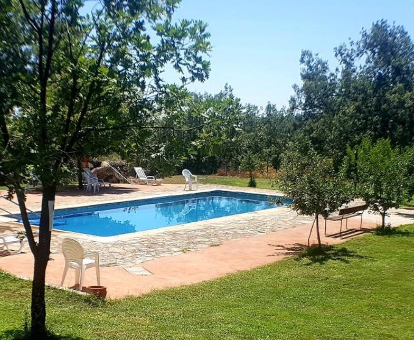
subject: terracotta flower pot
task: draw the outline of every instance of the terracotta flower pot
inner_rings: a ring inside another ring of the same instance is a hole
[[[107,288],[104,286],[88,286],[86,290],[87,292],[103,299],[106,297],[107,293]]]

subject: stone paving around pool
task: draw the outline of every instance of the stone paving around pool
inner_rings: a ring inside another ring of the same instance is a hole
[[[87,250],[100,252],[101,266],[114,267],[112,266],[132,267],[144,262],[167,256],[173,256],[206,248],[220,246],[223,242],[231,240],[238,240],[257,236],[284,229],[292,228],[313,222],[313,218],[308,216],[301,216],[286,206],[272,209],[230,216],[143,232],[122,235],[114,237],[99,237],[74,233],[53,231],[51,250],[55,255],[61,253],[61,242],[63,238],[70,237],[78,240]],[[58,193],[56,199],[56,208],[63,208],[138,199],[152,197],[183,194],[183,186],[170,184],[160,186],[140,185],[121,185],[114,185],[110,188],[101,188],[100,194],[92,194],[74,189]],[[267,190],[211,185],[200,185],[198,192],[218,189],[249,192],[274,195],[279,193],[274,190]],[[22,229],[20,225],[8,222],[3,213],[0,220],[3,226],[0,230],[5,235],[13,234]],[[40,209],[41,196],[39,192],[28,193],[27,200],[27,207],[35,212]],[[14,213],[18,213],[18,207],[4,200],[0,201],[0,207]],[[374,220],[367,214],[363,214],[369,219]],[[405,223],[402,219],[398,224]]]
[[[72,237],[77,239],[89,250],[96,250],[100,252],[102,261],[101,275],[101,283],[108,288],[108,297],[112,299],[133,295],[138,296],[155,290],[181,286],[221,277],[242,270],[247,270],[274,262],[293,255],[306,245],[312,222],[312,217],[299,216],[288,208],[281,207],[262,211],[231,216],[199,222],[107,238],[54,231],[52,237],[52,255],[47,269],[46,280],[49,285],[60,286],[65,260],[60,252],[60,244],[63,237]],[[148,186],[131,186],[119,185],[112,188],[104,188],[97,196],[74,190],[57,194],[56,202],[57,208],[70,207],[167,195],[183,194],[183,186],[176,185]],[[379,223],[379,216],[364,213],[363,222],[361,231],[359,218],[350,219],[348,224],[349,230],[339,236],[339,222],[328,222],[328,235],[321,234],[323,244],[337,244],[371,231]],[[22,254],[6,256],[0,250],[0,269],[23,278],[31,278],[33,274],[33,257],[27,245]],[[388,220],[394,226],[410,223],[414,223],[414,210],[393,210]],[[5,216],[0,215],[0,234],[13,234],[22,229],[21,225],[12,222]],[[278,194],[274,191],[205,185],[198,191],[218,189],[253,192],[267,194]],[[41,197],[39,193],[30,193],[27,198],[28,209],[39,210]],[[85,286],[96,284],[96,278],[92,269],[85,274]],[[16,206],[1,199],[0,206],[14,213],[18,211]],[[71,287],[75,281],[74,271],[70,270],[64,284],[65,287]],[[316,237],[314,232],[310,243],[316,242]]]
[[[70,236],[79,240],[87,250],[99,251],[101,258],[102,266],[126,266],[164,257],[221,245],[223,241],[245,238],[260,235],[282,229],[290,228],[301,223],[308,223],[311,219],[299,216],[287,208],[277,208],[263,211],[230,216],[199,222],[184,225],[180,228],[167,227],[156,233],[136,233],[126,240],[113,241],[104,243],[97,241],[86,240],[73,234]],[[61,237],[55,237],[52,248],[59,252]]]
[[[87,250],[100,252],[101,266],[117,266],[130,267],[146,261],[168,256],[172,256],[209,247],[215,247],[228,240],[234,240],[261,235],[274,231],[289,228],[312,221],[311,217],[301,216],[286,207],[272,209],[230,216],[149,231],[122,235],[118,237],[98,237],[73,233],[53,231],[51,253],[61,253],[61,242],[64,237],[70,237],[78,240]],[[147,186],[119,185],[111,188],[102,188],[100,194],[94,195],[74,190],[70,192],[59,193],[56,199],[56,206],[60,208],[104,203],[150,197],[183,194],[182,185]],[[251,192],[275,195],[277,191],[242,188],[232,188],[221,186],[202,185],[197,192],[218,189]],[[39,193],[28,194],[27,206],[32,210],[37,211],[41,197]],[[10,212],[17,212],[16,207],[8,206]],[[16,228],[21,229],[15,225],[9,233],[15,232]]]

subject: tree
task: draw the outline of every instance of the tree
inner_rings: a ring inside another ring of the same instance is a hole
[[[292,144],[283,156],[282,168],[278,179],[280,186],[285,196],[292,200],[292,208],[302,214],[315,216],[318,245],[321,249],[321,242],[319,228],[319,216],[324,216],[336,210],[343,204],[350,201],[351,197],[349,184],[342,175],[335,172],[332,159],[318,155],[311,146],[309,142],[300,144]]]
[[[239,98],[234,96],[232,88],[226,84],[223,90],[214,95],[208,94],[192,94],[193,100],[187,112],[186,126],[201,126],[198,130],[193,132],[188,143],[191,147],[189,151],[186,166],[195,169],[200,172],[215,172],[220,166],[224,167],[226,173],[231,164],[234,168],[234,161],[238,158],[239,152],[239,137],[241,133],[242,106]]]
[[[409,188],[408,193],[410,197],[414,197],[414,145],[405,150],[405,155],[407,163],[407,173],[409,185],[408,190]]]
[[[256,169],[258,165],[258,161],[257,156],[250,151],[248,151],[242,156],[241,163],[241,169],[249,172],[249,181],[248,186],[251,187],[256,187],[256,181],[254,176],[254,172]]]
[[[189,92],[176,86],[169,86],[167,91],[158,105],[161,109],[151,116],[151,122],[152,126],[157,126],[160,128],[132,130],[127,131],[127,136],[123,139],[117,152],[123,159],[135,164],[140,164],[151,172],[150,173],[159,177],[168,176],[174,174],[177,168],[182,168],[183,163],[193,151],[193,144],[197,139],[198,134],[208,122],[204,117],[193,115],[192,108],[194,98]]]
[[[389,139],[382,139],[373,144],[369,139],[365,139],[355,150],[348,149],[348,154],[345,160],[345,166],[352,177],[356,178],[356,194],[364,199],[370,207],[370,210],[381,215],[382,222],[380,227],[385,228],[385,219],[387,212],[390,208],[398,208],[401,203],[406,199],[410,197],[410,179],[408,175],[408,159],[409,153],[405,154],[401,152],[399,148],[392,148],[391,143]]]
[[[332,115],[335,111],[335,97],[337,86],[337,78],[335,73],[330,72],[328,62],[320,58],[318,54],[314,54],[310,51],[304,50],[301,54],[300,60],[301,68],[300,74],[302,82],[302,86],[301,87],[294,85],[295,95],[293,103],[296,111],[299,111],[305,120],[314,119],[318,120],[328,114]]]
[[[270,164],[275,170],[279,170],[281,163],[281,156],[288,144],[293,132],[293,128],[294,116],[284,108],[278,110],[274,104],[268,103],[264,110],[264,115],[259,118],[259,128],[262,132],[264,136],[263,140],[262,153],[264,157],[264,162],[266,165],[266,172],[268,175]]]
[[[38,338],[44,338],[46,332],[45,285],[45,274],[50,253],[51,231],[51,217],[57,186],[66,175],[70,159],[79,156],[85,150],[94,150],[102,145],[105,139],[111,143],[122,139],[128,129],[144,129],[154,112],[160,108],[157,104],[164,95],[166,86],[161,77],[163,69],[169,64],[182,75],[181,82],[203,81],[208,76],[209,64],[203,57],[210,50],[209,37],[205,24],[199,21],[182,20],[174,23],[172,16],[180,0],[160,1],[153,0],[133,1],[103,0],[98,2],[90,14],[82,14],[83,0],[41,0],[37,1],[19,0],[2,0],[0,4],[0,27],[2,38],[0,42],[0,95],[3,100],[0,105],[0,174],[9,189],[10,194],[16,193],[29,245],[34,257],[34,273],[32,287],[31,322],[31,334]],[[25,183],[31,174],[40,179],[43,188],[39,234],[35,239],[25,206]]]
[[[405,29],[395,24],[388,24],[384,19],[376,22],[368,29],[363,29],[359,39],[335,48],[335,53],[339,66],[335,71],[330,71],[327,62],[320,59],[317,55],[307,51],[302,52],[301,61],[301,75],[302,85],[294,87],[296,92],[290,103],[290,108],[295,114],[299,133],[309,138],[317,152],[334,159],[336,167],[339,167],[346,152],[345,145],[356,146],[367,136],[374,141],[384,138],[389,138],[393,146],[405,147],[414,144],[414,115],[412,114],[414,106],[414,43]]]

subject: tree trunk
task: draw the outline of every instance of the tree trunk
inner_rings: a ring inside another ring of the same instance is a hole
[[[82,179],[83,166],[82,162],[80,158],[77,159],[78,171],[78,188],[79,190],[83,190],[83,177]]]
[[[32,286],[31,307],[31,337],[36,338],[42,339],[46,337],[46,317],[45,294],[45,276],[47,264],[47,260],[40,258],[35,257],[34,268],[34,273]]]
[[[320,250],[322,246],[321,241],[319,227],[319,215],[317,214],[315,214],[316,230],[317,234],[318,246]]]
[[[385,229],[385,222],[386,212],[384,211],[380,213],[381,215],[382,224],[381,227],[383,229]]]
[[[31,316],[31,336],[37,339],[45,338],[46,332],[46,317],[45,294],[45,280],[46,270],[50,254],[51,232],[49,225],[49,201],[55,201],[56,186],[52,185],[51,187],[44,187],[43,189],[41,214],[39,230],[39,239],[34,256],[34,273],[32,287]]]

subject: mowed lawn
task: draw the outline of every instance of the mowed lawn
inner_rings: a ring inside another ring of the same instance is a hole
[[[399,228],[398,232],[390,236],[367,235],[334,248],[326,258],[291,258],[253,270],[241,272],[216,280],[200,284],[157,292],[138,298],[134,297],[102,303],[95,299],[55,289],[47,289],[48,326],[53,333],[72,339],[282,339],[413,339],[414,329],[414,225]],[[1,273],[0,278],[0,339],[11,339],[23,328],[25,313],[29,311],[30,283]]]
[[[209,184],[224,185],[240,187],[248,187],[249,179],[250,178],[246,178],[231,176],[204,175],[198,175],[198,182],[201,184]],[[271,179],[263,178],[256,178],[257,188],[262,189],[276,189]],[[164,178],[164,183],[175,184],[184,184],[184,178],[180,175]]]

